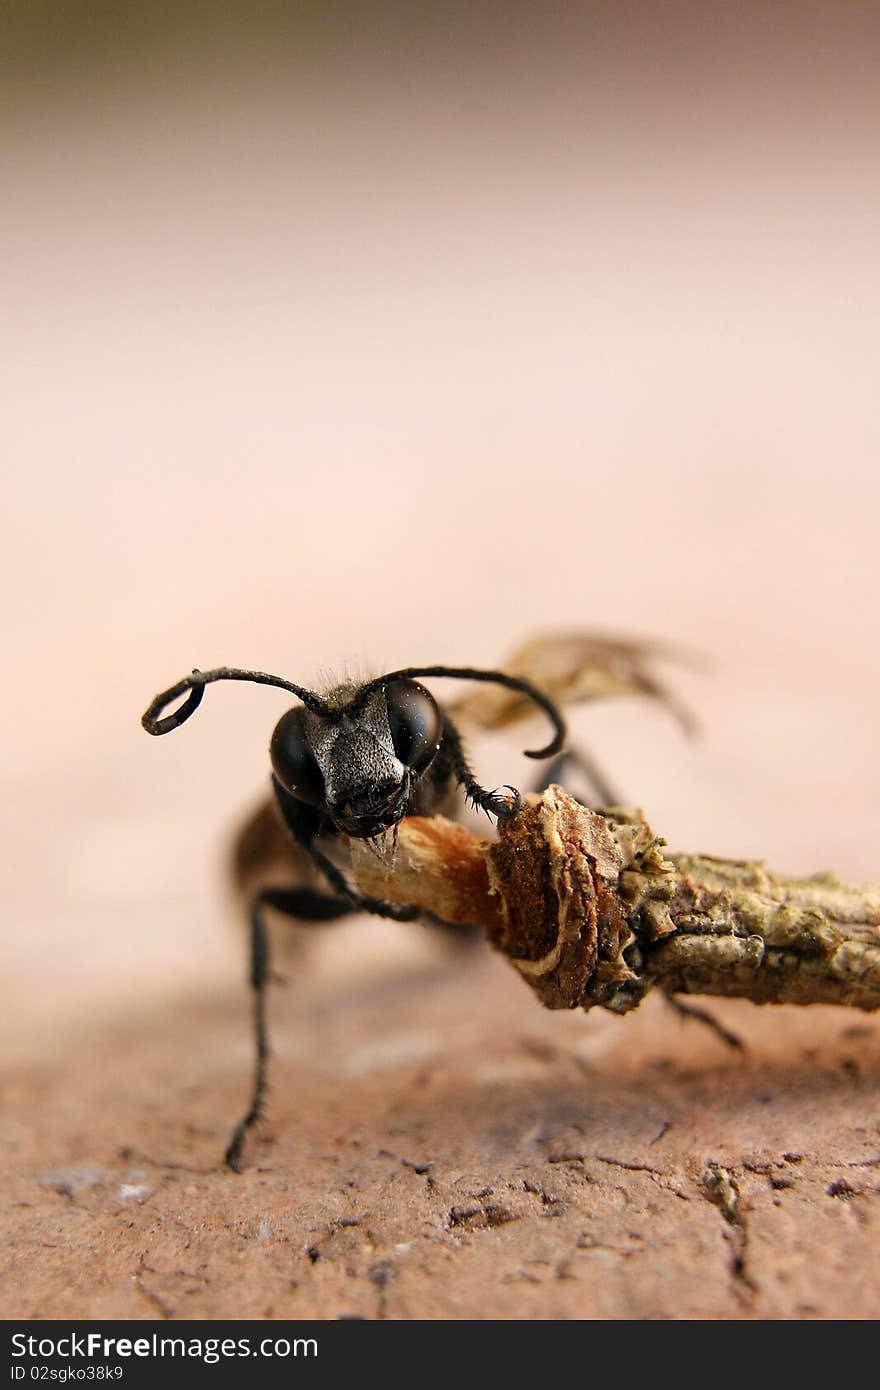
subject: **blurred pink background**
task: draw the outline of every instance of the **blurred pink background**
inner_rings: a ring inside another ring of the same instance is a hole
[[[221,865],[231,828],[267,785],[267,742],[284,697],[251,688],[217,687],[186,730],[157,742],[138,725],[148,699],[196,665],[255,665],[307,684],[336,673],[426,662],[492,664],[530,631],[572,625],[663,639],[707,658],[704,667],[665,668],[704,726],[701,741],[687,745],[664,713],[629,702],[581,710],[573,727],[675,847],[765,858],[784,871],[880,877],[877,480],[880,206],[876,6],[781,5],[387,7],[356,23],[344,6],[276,31],[267,16],[139,35],[24,31],[0,109],[6,489],[4,663],[6,782],[3,804],[6,1002],[0,1039],[6,1057],[50,1055],[78,1028],[193,991],[240,988],[244,947],[230,924]],[[527,732],[473,747],[482,778],[528,784]],[[334,939],[369,956],[419,950],[400,929],[357,922]]]

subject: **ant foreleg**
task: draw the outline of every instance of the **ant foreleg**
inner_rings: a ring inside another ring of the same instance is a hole
[[[517,788],[508,786],[490,791],[482,787],[476,780],[464,754],[461,737],[456,727],[447,717],[437,758],[451,773],[463,788],[467,797],[475,807],[483,810],[488,814],[503,818],[513,816],[521,809],[522,799]]]
[[[397,904],[363,894],[350,885],[342,871],[314,844],[318,830],[310,814],[310,808],[304,807],[283,788],[277,778],[273,778],[273,788],[284,823],[298,845],[305,852],[339,897],[345,899],[350,911],[362,911],[400,921],[412,920],[420,915],[420,909],[409,905]]]

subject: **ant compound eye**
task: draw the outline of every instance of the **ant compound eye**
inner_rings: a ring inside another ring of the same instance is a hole
[[[390,682],[384,688],[390,730],[396,755],[406,766],[419,773],[425,770],[435,755],[439,746],[442,724],[440,712],[434,699],[425,688],[411,680],[402,679]]]
[[[283,714],[272,735],[270,746],[270,756],[273,769],[278,779],[287,791],[299,800],[312,805],[322,804],[325,797],[324,780],[309,743],[303,717],[305,712],[301,707],[296,707]]]

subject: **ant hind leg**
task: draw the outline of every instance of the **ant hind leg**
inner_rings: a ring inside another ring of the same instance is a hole
[[[564,785],[567,772],[572,768],[576,769],[584,779],[591,794],[589,804],[601,807],[623,806],[625,802],[612,785],[601,766],[583,747],[566,749],[554,757],[543,770],[534,788],[535,792],[542,792],[555,782]]]
[[[335,920],[354,911],[349,900],[306,889],[267,888],[257,893],[253,901],[250,914],[250,982],[253,993],[253,1013],[256,1054],[254,1078],[249,1107],[235,1128],[225,1153],[225,1163],[232,1170],[240,1173],[243,1146],[248,1132],[263,1116],[265,1105],[269,1051],[266,1011],[266,996],[270,973],[270,956],[264,909],[270,907],[293,919],[302,921],[323,922]]]
[[[709,1028],[727,1047],[741,1052],[745,1052],[745,1045],[741,1038],[718,1021],[711,1012],[700,1007],[683,1003],[679,997],[672,993],[664,991],[663,996],[669,1005],[683,1021],[693,1021],[698,1022]]]

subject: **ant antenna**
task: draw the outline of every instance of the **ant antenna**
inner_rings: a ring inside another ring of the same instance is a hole
[[[420,677],[447,677],[489,683],[496,683],[523,694],[545,712],[555,728],[555,735],[546,747],[536,750],[525,750],[523,755],[536,759],[548,758],[561,751],[566,735],[566,724],[551,698],[526,679],[499,672],[470,668],[454,668],[443,666],[405,668],[374,679],[361,688],[355,702],[357,706],[375,689],[390,680]]]
[[[330,707],[313,692],[281,678],[263,672],[224,667],[206,671],[194,670],[191,674],[154,698],[142,717],[142,726],[150,735],[160,736],[180,727],[196,710],[202,701],[206,685],[221,680],[246,681],[279,688],[297,696],[305,706],[320,715],[326,716],[332,712]],[[188,696],[184,703],[170,715],[161,716],[169,704],[188,692]]]
[[[197,670],[154,698],[142,717],[142,725],[150,735],[161,736],[178,728],[193,715],[203,699],[206,685],[221,680],[245,681],[282,689],[298,697],[307,708],[326,719],[340,712],[310,690],[265,672],[224,667],[206,671]],[[561,751],[566,735],[566,725],[556,706],[548,696],[528,680],[501,672],[478,669],[434,666],[403,668],[373,679],[361,686],[348,708],[351,713],[362,707],[373,691],[391,680],[419,677],[444,677],[499,684],[524,695],[545,712],[556,730],[554,736],[546,747],[536,750],[525,750],[525,756],[536,759],[549,758]],[[188,695],[183,704],[170,715],[162,714],[168,705],[183,695]]]

